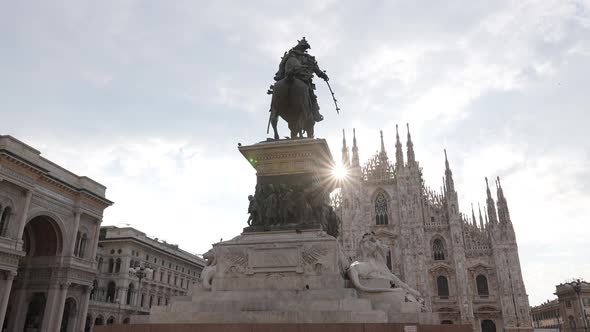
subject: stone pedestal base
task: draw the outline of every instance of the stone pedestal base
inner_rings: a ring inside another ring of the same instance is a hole
[[[338,241],[319,229],[314,230],[250,232],[242,234],[239,238],[218,244],[214,248],[217,263],[211,291],[200,289],[193,290],[192,296],[173,300],[171,304],[165,307],[153,307],[148,320],[152,323],[347,323],[362,322],[383,323],[387,322],[387,313],[374,309],[370,300],[359,298],[355,289],[347,289],[338,262]]]
[[[243,233],[237,240],[220,243],[214,247],[217,263],[217,269],[213,283],[213,291],[244,290],[312,290],[338,288],[344,288],[344,282],[338,263],[338,245],[336,239],[317,229],[310,230],[288,231],[275,231]]]
[[[350,323],[361,322],[384,323],[388,320],[386,313],[372,308],[371,301],[367,299],[359,299],[353,289],[338,289],[293,291],[289,290],[229,291],[215,291],[211,292],[201,291],[195,292],[191,300],[176,301],[165,307],[153,307],[149,317],[150,322],[155,323],[282,323]]]
[[[432,314],[422,313],[418,304],[405,302],[403,291],[380,293],[363,293],[351,288],[346,288],[338,260],[339,247],[336,239],[319,230],[303,230],[299,231],[273,231],[244,233],[238,238],[215,245],[214,250],[217,264],[211,290],[193,289],[191,296],[173,298],[168,306],[153,307],[149,316],[132,318],[132,323],[192,323],[196,324],[215,323],[386,323],[433,323]],[[364,280],[365,284],[386,281]],[[386,284],[368,286],[390,287]]]

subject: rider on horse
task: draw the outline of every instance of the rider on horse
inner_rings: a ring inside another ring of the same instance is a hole
[[[311,48],[304,36],[301,41],[300,39],[296,45],[283,55],[278,71],[275,75],[274,80],[279,81],[285,78],[294,78],[304,83],[308,88],[311,101],[311,114],[316,122],[322,121],[323,117],[319,112],[319,106],[317,102],[317,98],[314,92],[315,86],[312,81],[314,72],[319,77],[327,81],[330,80],[325,72],[321,71],[314,57],[308,54],[307,50]],[[272,114],[271,117],[277,116],[276,114]]]

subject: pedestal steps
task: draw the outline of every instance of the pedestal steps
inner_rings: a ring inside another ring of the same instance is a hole
[[[207,291],[195,291],[192,296],[175,298],[181,301],[185,300],[190,301],[199,301],[207,299],[219,300],[224,299],[274,299],[291,299],[295,298],[299,299],[316,300],[340,300],[345,299],[358,298],[358,294],[356,290],[352,288],[330,288],[326,289],[292,290],[269,290],[265,289],[251,290],[240,290],[218,291],[211,292]]]
[[[370,300],[358,298],[356,290],[352,289],[324,289],[322,290],[307,290],[299,291],[287,290],[223,291],[212,292],[202,291],[196,292],[192,297],[176,298],[167,306],[153,307],[149,319],[161,323],[213,323],[218,322],[235,323],[333,323],[373,322],[374,323],[387,322],[387,313],[380,310],[374,310]]]
[[[373,310],[370,300],[366,299],[323,300],[308,300],[294,299],[290,300],[282,299],[274,300],[246,300],[242,301],[234,300],[207,300],[194,302],[176,303],[172,303],[165,311],[175,311],[200,312],[205,311],[210,312],[221,311],[219,312],[238,311],[339,311],[369,311]]]
[[[349,311],[240,311],[218,312],[175,312],[161,313],[152,311],[150,320],[154,319],[159,323],[217,323],[221,322],[226,323],[354,323],[358,322],[379,323],[383,323],[387,322],[387,313],[380,311],[369,311],[365,312]]]

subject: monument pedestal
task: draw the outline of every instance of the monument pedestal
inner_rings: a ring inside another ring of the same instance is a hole
[[[345,283],[339,263],[339,252],[337,240],[318,228],[312,230],[294,231],[280,231],[253,233],[244,233],[235,239],[214,245],[214,249],[217,270],[212,285],[212,290],[194,289],[192,296],[173,300],[170,305],[163,307],[153,307],[149,317],[149,322],[162,323],[350,323],[358,322],[387,323],[387,313],[373,309],[371,300],[359,298],[355,289],[345,288]]]
[[[332,235],[337,236],[337,230],[330,228],[330,217],[329,194],[335,183],[332,179],[333,160],[325,139],[296,139],[294,140],[272,140],[247,146],[240,146],[239,150],[256,170],[257,180],[256,191],[251,200],[249,211],[251,215],[251,223],[244,229],[244,233],[269,231],[314,229],[318,226]]]
[[[257,171],[256,193],[250,199],[251,223],[240,236],[228,241],[215,244],[206,257],[210,260],[203,286],[193,288],[191,296],[173,298],[169,305],[152,307],[148,323],[192,323],[196,324],[217,323],[375,323],[401,322],[415,324],[427,321],[418,304],[405,302],[404,292],[363,293],[353,288],[346,288],[345,272],[337,238],[339,221],[329,204],[328,195],[335,183],[331,176],[333,161],[325,139],[297,139],[264,142],[240,147],[240,151]],[[142,323],[147,318],[133,317],[133,323]],[[381,288],[390,288],[389,283]]]
[[[243,233],[238,239],[221,243],[215,246],[215,253],[217,261],[217,269],[212,287],[212,291],[245,290],[313,290],[333,288],[344,288],[344,281],[338,263],[338,244],[336,239],[328,235],[316,225],[315,229],[292,231],[280,231]]]

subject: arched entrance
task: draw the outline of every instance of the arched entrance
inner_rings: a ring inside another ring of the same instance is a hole
[[[94,324],[96,326],[100,326],[104,325],[104,318],[100,315],[96,317]]]
[[[25,318],[24,331],[35,330],[40,330],[41,325],[45,308],[46,298],[44,293],[34,293],[31,300],[28,304],[27,313]]]
[[[481,331],[484,332],[496,332],[496,327],[495,323],[491,320],[483,320],[481,323]]]
[[[23,247],[27,257],[52,256],[58,256],[61,254],[63,246],[63,240],[61,232],[56,222],[50,217],[42,215],[43,216],[38,216],[30,220],[25,227],[23,235]]]
[[[106,324],[108,325],[112,325],[115,324],[115,317],[111,316],[108,319]]]
[[[75,323],[76,314],[77,312],[76,303],[74,299],[70,297],[66,300],[64,308],[61,325],[60,332],[68,332],[73,331]]]
[[[58,262],[63,249],[63,238],[61,229],[56,219],[44,214],[32,217],[24,227],[22,239],[25,256],[19,260],[19,272],[14,280],[11,291],[12,297],[9,304],[13,310],[8,320],[9,324],[6,330],[13,331],[27,331],[41,328],[46,315],[62,315],[62,312],[53,312],[56,306],[45,306],[46,301],[49,297],[48,289],[53,289],[50,284],[49,275],[45,278],[47,267]],[[60,330],[56,325],[55,329]]]

